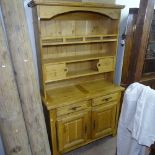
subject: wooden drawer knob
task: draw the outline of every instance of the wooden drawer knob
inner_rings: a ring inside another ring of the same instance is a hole
[[[110,98],[102,99],[102,101],[108,101],[112,99],[112,97],[108,97]]]
[[[71,110],[76,110],[82,107],[80,106],[76,106],[78,107],[72,107]]]

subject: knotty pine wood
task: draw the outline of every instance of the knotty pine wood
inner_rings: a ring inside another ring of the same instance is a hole
[[[59,149],[60,152],[64,150],[68,149],[79,144],[86,142],[88,138],[88,134],[86,133],[90,133],[87,131],[90,130],[90,119],[91,113],[90,109],[86,109],[85,111],[79,112],[72,114],[67,115],[64,117],[65,116],[59,117],[57,119],[57,130],[59,137],[58,135]]]
[[[29,141],[25,124],[21,105],[20,98],[17,87],[15,79],[14,71],[13,69],[9,51],[7,44],[7,40],[5,32],[4,25],[1,12],[1,8],[0,11],[0,72],[1,76],[0,81],[0,129],[6,154],[9,155],[15,155],[13,154],[20,155],[32,155],[29,143]]]
[[[75,2],[74,0],[71,2],[67,2],[67,0],[65,2],[63,1],[45,0],[47,1],[43,0],[32,0],[28,5],[32,7],[35,5],[44,5],[51,6],[49,5],[54,6],[54,5],[59,6],[68,6],[77,7],[75,6],[82,7],[95,7],[99,8],[97,7],[101,8],[100,7],[113,9],[115,8],[119,9],[123,9],[124,7],[124,5],[107,4],[103,3],[96,3],[82,2],[83,3],[79,2]]]
[[[108,104],[102,105],[93,107],[92,110],[92,126],[93,130],[92,133],[92,137],[95,138],[101,137],[108,133],[111,134],[114,132],[116,120],[115,122],[116,115],[117,103],[118,102],[111,102]]]
[[[54,109],[59,107],[64,106],[70,105],[77,102],[81,102],[85,100],[89,100],[98,97],[111,94],[112,93],[119,92],[123,91],[123,88],[115,85],[102,79],[103,80],[97,80],[92,82],[92,81],[75,85],[64,87],[57,88],[47,91],[47,98],[46,103],[45,103],[48,110]],[[118,96],[114,98],[117,100],[119,99],[119,96]],[[102,102],[103,104],[103,101]]]
[[[120,10],[122,6],[94,4],[94,3],[57,2],[47,1],[32,1],[28,4],[33,8],[33,15],[35,23],[35,35],[39,56],[40,77],[43,77],[41,83],[41,88],[43,88],[42,98],[44,105],[45,113],[48,118],[46,123],[51,129],[49,136],[51,140],[51,145],[54,155],[60,155],[74,149],[108,135],[115,135],[117,126],[120,97],[121,93],[124,89],[113,84],[115,68],[116,51],[118,42]],[[93,108],[98,108],[102,106],[105,123],[104,125],[99,116],[92,118],[92,112]],[[101,129],[103,134],[99,136],[92,136],[95,131],[92,127],[92,119],[98,121],[101,127],[97,131]]]
[[[21,0],[0,0],[0,4],[2,8],[2,15],[4,19],[4,25],[5,25],[8,42],[9,47],[12,60],[14,68],[17,85],[21,101],[22,108],[25,122],[28,133],[29,141],[31,147],[32,153],[32,154],[43,155],[50,155],[51,153],[49,148],[49,144],[46,130],[41,101],[38,84],[37,83],[36,75],[33,61],[32,56],[32,52],[30,40],[29,38],[27,24],[24,10],[23,1]]]

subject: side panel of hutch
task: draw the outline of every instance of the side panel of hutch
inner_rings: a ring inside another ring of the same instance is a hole
[[[41,90],[45,113],[47,116],[47,126],[52,149],[54,155],[62,154],[108,135],[115,135],[117,126],[118,116],[120,104],[120,99],[123,88],[114,84],[113,81],[115,69],[116,55],[118,40],[119,30],[119,22],[121,10],[124,6],[108,5],[91,3],[65,2],[53,2],[46,0],[48,1],[33,1],[29,3],[29,6],[33,6],[34,26],[38,56],[38,65],[40,72],[40,78]]]

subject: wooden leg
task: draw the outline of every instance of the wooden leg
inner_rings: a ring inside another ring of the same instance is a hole
[[[118,103],[116,114],[116,121],[115,128],[113,132],[112,136],[116,136],[117,132],[118,125],[118,121],[121,109],[120,111],[120,109],[122,105],[123,99],[123,94],[125,93],[120,93],[119,98],[120,98],[120,102],[119,100],[120,103]]]
[[[115,129],[112,134],[113,137],[115,137],[117,133],[117,129]]]
[[[61,154],[58,149],[58,145],[56,133],[56,110],[51,110],[50,113],[50,117],[51,131],[51,135],[52,145],[53,155],[61,155]]]

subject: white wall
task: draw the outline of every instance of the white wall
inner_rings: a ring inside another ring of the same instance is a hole
[[[127,17],[129,12],[129,8],[135,8],[137,7],[138,9],[140,1],[141,0],[116,0],[116,2],[114,3],[118,4],[125,5],[125,7],[122,11],[121,15],[120,28],[120,36],[119,43],[118,52],[116,66],[115,82],[115,83],[120,84],[121,80],[122,65],[123,63],[124,49],[125,48],[121,46],[120,43],[122,33],[126,30],[125,29],[127,21]]]
[[[0,136],[0,155],[4,155],[5,154],[4,152],[3,143],[2,145],[1,134]]]

